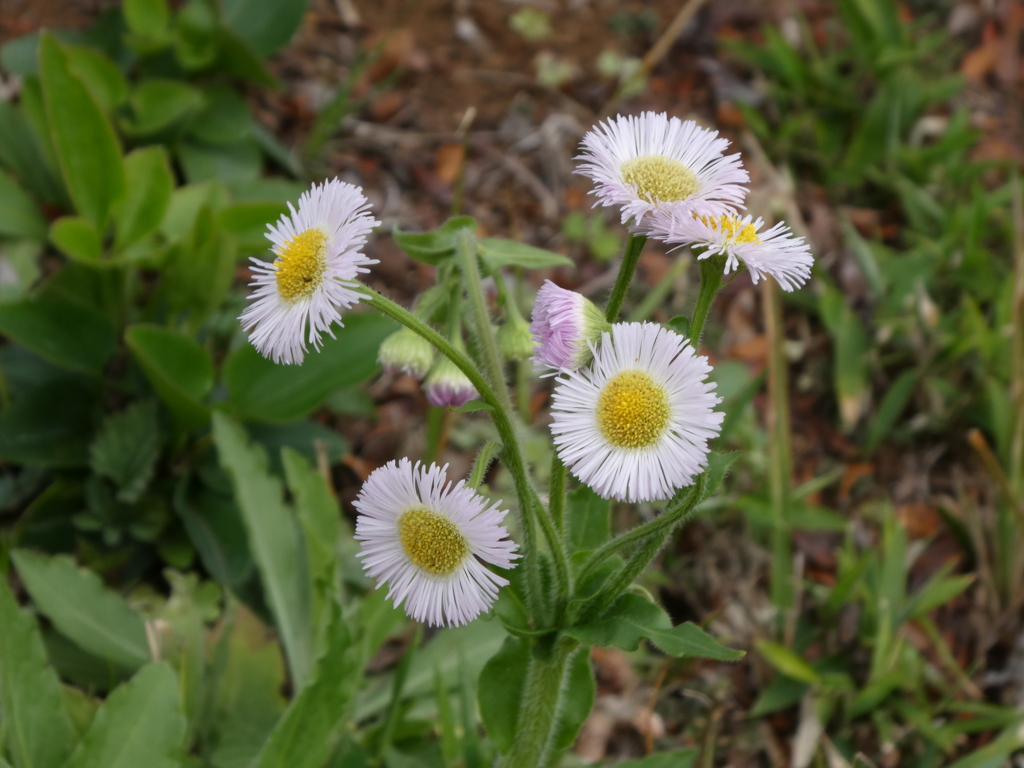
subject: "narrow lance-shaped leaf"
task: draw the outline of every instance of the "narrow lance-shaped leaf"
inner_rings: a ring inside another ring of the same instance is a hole
[[[361,666],[358,653],[351,643],[351,637],[338,608],[335,604],[325,650],[318,661],[309,682],[292,702],[275,728],[261,751],[254,768],[319,768],[328,756],[332,736],[344,721],[346,712],[359,681]]]
[[[143,621],[127,604],[121,596],[103,586],[98,576],[90,571],[78,568],[70,557],[60,556],[49,558],[24,550],[13,550],[11,556],[18,573],[39,610],[51,620],[58,630],[87,651],[131,669],[139,668],[149,660],[149,651]]]
[[[253,556],[259,570],[266,595],[284,646],[295,685],[301,686],[309,670],[312,653],[312,630],[310,618],[310,595],[307,564],[303,556],[298,525],[284,502],[282,483],[269,472],[266,454],[261,447],[250,444],[242,427],[222,414],[214,413],[213,431],[222,466],[232,478],[237,502],[245,523]]]
[[[59,768],[72,750],[71,727],[62,707],[60,685],[56,672],[47,663],[46,652],[36,623],[26,611],[20,610],[5,580],[0,578],[0,657],[0,710],[3,714],[3,740],[16,768]]]
[[[180,709],[177,678],[167,664],[149,664],[108,696],[65,768],[176,768],[180,765],[177,756],[185,736],[186,720]]]

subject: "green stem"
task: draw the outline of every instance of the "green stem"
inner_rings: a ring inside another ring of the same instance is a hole
[[[577,583],[582,584],[590,577],[601,563],[615,553],[637,542],[659,533],[666,528],[670,528],[683,521],[696,505],[703,490],[703,474],[679,504],[669,508],[656,518],[610,540],[593,552],[580,570]]]
[[[433,463],[437,458],[445,429],[445,423],[447,419],[448,409],[434,406],[428,406],[426,430],[426,448],[424,454],[424,462],[428,464]]]
[[[472,362],[441,335],[403,308],[365,285],[359,285],[361,292],[368,297],[367,304],[409,328],[426,340],[456,365],[468,378],[487,405],[503,446],[502,453],[505,464],[512,476],[521,512],[524,540],[523,544],[531,598],[538,601],[542,596],[538,568],[536,523],[539,522],[551,547],[562,594],[568,596],[569,584],[568,562],[550,520],[536,501],[536,496],[531,486],[521,454],[517,435],[509,414],[497,395]]]
[[[563,689],[571,658],[578,650],[578,646],[561,644],[551,660],[543,660],[531,655],[515,730],[515,740],[510,751],[501,763],[502,768],[546,768],[556,756],[552,739],[559,720],[558,714],[563,704],[564,693]]]
[[[769,406],[766,414],[769,437],[769,482],[773,523],[771,535],[772,550],[771,594],[773,603],[779,611],[780,622],[784,622],[784,612],[792,608],[793,600],[791,537],[787,511],[790,494],[791,472],[790,419],[781,304],[778,287],[772,279],[766,279],[763,288],[763,298],[766,332],[769,342],[768,376]]]
[[[616,282],[611,293],[605,312],[607,320],[611,323],[616,322],[639,260],[640,255],[647,240],[647,236],[630,234],[627,239],[625,251]]]
[[[462,272],[462,282],[468,297],[473,329],[480,351],[486,373],[503,410],[507,413],[512,413],[512,406],[505,380],[503,365],[497,345],[481,284],[481,277],[479,269],[475,236],[468,228],[462,228],[456,233],[455,244]]]
[[[567,469],[558,456],[557,451],[553,451],[552,456],[551,472],[549,490],[549,502],[550,516],[557,531],[565,537],[564,515],[566,502],[566,491]]]
[[[708,313],[722,282],[726,258],[722,256],[710,256],[697,261],[700,266],[701,282],[698,296],[690,326],[690,336],[695,351],[699,350],[701,338]]]
[[[584,621],[598,618],[631,586],[636,578],[647,569],[653,559],[664,546],[672,532],[678,524],[687,518],[703,495],[706,482],[706,473],[702,473],[697,479],[692,489],[681,504],[670,512],[666,512],[654,522],[660,523],[642,542],[637,550],[618,573],[586,607],[580,620]]]

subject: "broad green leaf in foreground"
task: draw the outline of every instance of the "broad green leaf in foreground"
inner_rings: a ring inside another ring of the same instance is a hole
[[[63,764],[72,749],[71,727],[62,707],[60,684],[56,672],[48,664],[45,649],[36,623],[27,611],[20,610],[4,579],[0,579],[0,658],[0,709],[4,716],[3,740],[16,768],[57,768]]]
[[[65,768],[179,768],[177,756],[186,733],[186,720],[180,709],[177,677],[167,664],[149,664],[108,696]]]
[[[239,416],[252,421],[284,422],[299,418],[313,409],[333,391],[366,379],[378,370],[377,355],[380,343],[397,328],[393,322],[376,314],[360,313],[343,317],[345,326],[332,328],[337,338],[325,338],[322,351],[310,350],[302,365],[278,365],[263,357],[247,342],[232,353],[224,364],[223,375],[229,394],[229,403]]]
[[[39,51],[40,72],[47,117],[52,130],[54,146],[67,187],[79,213],[101,231],[105,228],[111,205],[125,193],[125,181],[120,148],[110,123],[84,83],[70,70],[67,55],[55,37],[47,32],[40,36]]]
[[[282,483],[269,472],[266,452],[260,447],[250,443],[243,427],[222,414],[215,413],[213,419],[213,434],[222,465],[232,479],[236,498],[245,523],[253,556],[259,570],[266,596],[284,646],[295,685],[300,686],[304,682],[310,667],[312,651],[311,602],[307,569],[301,550],[301,538],[297,522],[284,502]]]
[[[0,332],[59,366],[84,373],[99,374],[116,348],[116,337],[113,327],[103,315],[86,307],[47,299],[35,299],[0,303]]]
[[[319,768],[328,756],[332,736],[344,720],[344,716],[360,679],[360,659],[351,641],[351,636],[338,607],[333,605],[334,615],[328,633],[325,651],[318,661],[309,681],[292,702],[270,735],[259,756],[255,768]]]
[[[175,416],[186,426],[197,426],[206,422],[209,416],[208,407],[201,401],[213,386],[214,376],[213,362],[208,352],[191,338],[173,329],[155,325],[141,324],[132,326],[126,331],[125,339],[129,348],[156,392]]]
[[[11,556],[18,573],[38,609],[47,616],[57,629],[85,650],[130,669],[136,669],[147,663],[150,656],[143,622],[119,594],[105,588],[95,573],[78,567],[70,557],[61,555],[50,558],[24,550],[12,550]]]

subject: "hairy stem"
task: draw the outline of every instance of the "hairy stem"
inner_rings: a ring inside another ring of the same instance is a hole
[[[553,737],[558,723],[564,688],[571,658],[578,650],[578,646],[561,644],[550,660],[539,659],[531,655],[519,711],[514,744],[501,763],[502,768],[546,768],[555,756],[553,752]]]
[[[549,492],[549,503],[550,515],[554,525],[563,538],[566,534],[564,518],[566,498],[567,469],[558,456],[557,451],[553,451],[552,458]]]
[[[618,317],[627,292],[631,284],[640,255],[647,240],[646,236],[629,234],[623,258],[618,275],[606,308],[606,318],[611,323],[615,323]]]

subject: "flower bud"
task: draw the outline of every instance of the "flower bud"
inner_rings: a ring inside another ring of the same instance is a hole
[[[457,409],[467,402],[479,396],[475,388],[466,375],[446,357],[441,356],[434,364],[424,382],[423,388],[427,399],[430,404],[437,407],[449,406]]]
[[[434,358],[434,350],[430,343],[408,328],[404,327],[386,338],[379,349],[378,359],[387,373],[406,373],[421,381],[430,369]]]
[[[518,311],[513,311],[510,315],[508,321],[498,328],[496,336],[499,349],[502,355],[509,360],[526,360],[533,354],[535,346],[530,327],[521,316]]]
[[[575,370],[588,363],[592,357],[591,344],[599,344],[602,332],[610,331],[610,326],[603,314],[595,305],[580,294],[560,288],[550,281],[546,281],[539,291],[533,308],[531,330],[537,346],[532,358],[538,370],[551,369],[546,376]]]

